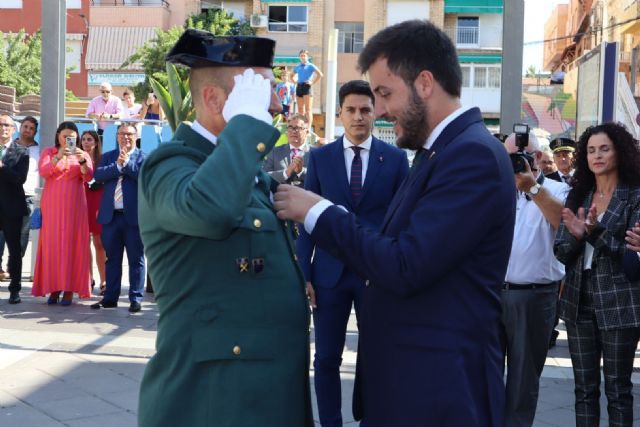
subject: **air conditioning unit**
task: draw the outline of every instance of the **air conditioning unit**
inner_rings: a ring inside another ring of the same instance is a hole
[[[262,28],[267,27],[268,23],[268,17],[265,15],[252,15],[250,21],[250,26],[256,28]]]

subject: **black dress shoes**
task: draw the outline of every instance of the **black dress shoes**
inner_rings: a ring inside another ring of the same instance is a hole
[[[10,292],[10,296],[8,302],[10,304],[17,304],[21,302],[21,299],[18,291],[12,291],[14,292]]]
[[[115,301],[106,301],[103,299],[96,303],[91,305],[90,307],[91,309],[110,308],[116,308],[119,304]]]
[[[133,313],[138,312],[141,310],[141,305],[139,302],[135,302],[135,301],[130,303],[129,312]]]

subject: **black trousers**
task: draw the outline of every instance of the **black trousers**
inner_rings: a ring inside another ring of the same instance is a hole
[[[578,317],[575,324],[567,323],[566,327],[575,380],[575,401],[576,426],[600,426],[600,359],[602,355],[605,384],[605,393],[608,403],[609,426],[633,426],[633,402],[631,377],[636,348],[640,335],[640,328],[632,328],[605,330],[598,327],[590,291],[591,285],[590,274],[585,274],[586,278],[583,282]]]
[[[16,292],[21,290],[22,261],[21,236],[23,221],[23,217],[0,217],[0,222],[9,253],[9,261],[8,263],[11,280],[9,287],[9,292]]]

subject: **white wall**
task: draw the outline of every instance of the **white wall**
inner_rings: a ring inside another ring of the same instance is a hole
[[[387,26],[408,20],[415,19],[429,19],[429,0],[389,0],[387,6]]]
[[[468,107],[478,107],[482,113],[500,113],[500,106],[501,92],[499,88],[485,88],[481,89],[477,88],[462,88],[461,101],[463,106]]]
[[[479,40],[480,48],[502,48],[502,14],[479,14]]]
[[[66,45],[65,60],[65,67],[75,67],[70,73],[81,73],[81,64],[82,40],[66,40],[65,45]]]
[[[244,20],[245,16],[245,12],[244,1],[223,1],[224,8],[228,13],[232,13],[236,19]]]
[[[461,64],[463,71],[463,81],[461,97],[462,104],[466,107],[478,107],[484,113],[500,113],[500,104],[501,94],[500,81],[498,77],[500,74],[500,64],[467,63]],[[479,80],[484,83],[480,84],[476,82],[478,76],[485,76]],[[484,74],[479,74],[478,67]],[[489,69],[493,70],[490,76]],[[465,73],[469,78],[464,78]]]

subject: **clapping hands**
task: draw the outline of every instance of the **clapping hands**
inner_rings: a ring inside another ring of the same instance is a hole
[[[576,239],[581,240],[585,234],[589,234],[593,229],[597,222],[597,212],[595,204],[592,204],[585,216],[585,209],[581,207],[578,211],[576,216],[569,208],[564,208],[562,212],[562,219],[567,229]]]

